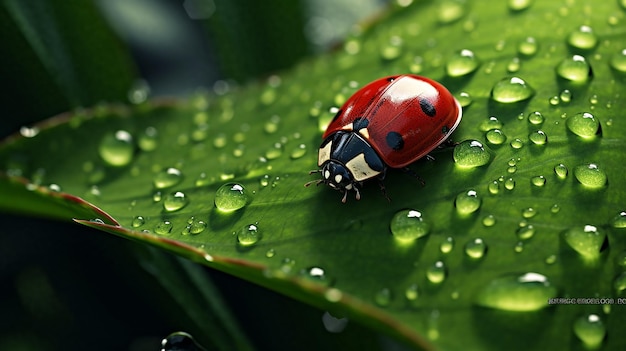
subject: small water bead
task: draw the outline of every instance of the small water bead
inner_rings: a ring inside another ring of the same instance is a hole
[[[514,247],[514,252],[517,253],[521,253],[524,249],[524,243],[520,241],[521,242],[517,242]]]
[[[567,40],[568,44],[575,48],[583,50],[589,50],[595,48],[598,42],[598,39],[591,27],[584,25],[570,33]]]
[[[514,189],[516,184],[514,179],[513,178],[509,178],[504,181],[504,183],[505,189],[509,190],[513,190]]]
[[[298,159],[302,157],[306,154],[307,149],[305,144],[299,144],[298,146],[291,150],[290,157],[292,159]]]
[[[213,146],[218,149],[220,149],[226,146],[228,141],[228,139],[226,135],[222,133],[219,134],[214,137],[213,142]]]
[[[152,198],[154,203],[159,202],[162,200],[162,193],[161,191],[157,191],[155,193],[154,191]]]
[[[239,230],[236,234],[238,243],[242,246],[250,246],[256,244],[260,239],[261,235],[259,231],[258,224],[256,223],[254,224],[250,224],[245,226]]]
[[[596,314],[587,314],[589,315],[582,316],[576,319],[573,326],[574,333],[582,342],[587,350],[599,349],[606,335],[606,329],[600,317]]]
[[[140,104],[146,101],[150,93],[150,87],[147,81],[142,79],[136,79],[133,83],[130,89],[127,94],[128,101],[132,104]]]
[[[481,306],[506,311],[512,311],[527,312],[540,310],[548,306],[549,299],[556,296],[557,290],[544,275],[537,273],[532,272],[519,275],[506,275],[492,280],[485,285],[479,292],[476,297],[475,303]]]
[[[261,186],[263,187],[267,187],[270,183],[270,176],[266,174],[267,175],[262,176],[259,181]]]
[[[533,144],[538,145],[544,145],[547,143],[548,139],[546,134],[542,130],[538,130],[529,134],[529,139]]]
[[[544,261],[547,265],[551,265],[557,262],[557,256],[555,255],[550,255],[546,257]]]
[[[530,219],[528,218],[533,218],[537,213],[537,211],[532,207],[527,207],[529,208],[524,208],[521,213],[523,218]]]
[[[536,187],[543,187],[546,183],[546,179],[544,176],[538,175],[540,176],[535,176],[531,178],[531,184]]]
[[[434,284],[438,284],[442,283],[445,279],[447,274],[447,269],[443,261],[437,261],[429,267],[428,267],[426,272],[426,276],[429,281]]]
[[[388,288],[382,288],[375,293],[374,298],[375,303],[379,306],[384,307],[389,306],[392,300],[392,294],[390,289]]]
[[[201,220],[197,220],[193,217],[191,217],[187,225],[183,231],[183,234],[186,235],[190,234],[192,235],[196,235],[202,232],[206,229],[207,225],[207,223]]]
[[[275,159],[281,156],[283,152],[283,144],[279,142],[275,142],[271,147],[266,150],[265,155],[264,155],[266,159],[271,160]]]
[[[491,227],[496,224],[496,220],[495,216],[490,214],[482,218],[482,224],[486,227]]]
[[[488,184],[488,190],[491,194],[495,195],[499,193],[500,189],[500,182],[496,180],[494,180]]]
[[[524,146],[524,142],[520,139],[519,138],[515,138],[515,139],[511,141],[510,146],[514,149],[520,149]]]
[[[554,171],[556,175],[559,179],[564,179],[567,177],[568,173],[568,168],[563,164],[559,164],[554,167]]]
[[[470,105],[473,101],[473,100],[470,94],[466,92],[460,92],[456,97],[457,101],[459,102],[462,107],[466,107]]]
[[[272,248],[271,248],[266,251],[265,256],[267,258],[273,258],[275,256],[276,252],[276,250]]]
[[[430,224],[424,220],[422,213],[416,210],[401,210],[395,214],[390,223],[390,229],[395,239],[404,242],[410,242],[414,240],[427,235],[430,231]]]
[[[550,97],[548,101],[551,106],[555,106],[559,105],[560,101],[560,100],[559,96],[555,96],[557,95]]]
[[[620,51],[620,52],[613,55],[612,56],[610,60],[610,66],[615,70],[621,73],[626,73],[626,49],[624,49]]]
[[[515,166],[509,166],[507,169],[507,173],[512,174],[516,172],[517,171],[517,167]]]
[[[458,20],[464,16],[466,12],[465,6],[466,6],[464,1],[454,0],[445,0],[440,3],[438,14],[438,18],[439,22],[445,24],[449,24],[454,22]]]
[[[457,195],[454,203],[458,213],[461,215],[468,215],[476,211],[480,208],[482,201],[475,190],[468,190],[470,191],[463,192]]]
[[[532,5],[533,1],[534,0],[508,0],[508,6],[510,10],[515,11],[522,11],[527,9]]]
[[[540,125],[544,123],[545,119],[543,115],[538,111],[536,111],[529,114],[528,115],[528,120],[530,124],[535,125]]]
[[[590,65],[584,57],[580,55],[574,55],[565,59],[557,66],[556,71],[557,75],[562,78],[567,80],[573,83],[582,84],[587,82],[591,78],[592,74],[592,69]]]
[[[485,133],[485,137],[487,141],[488,142],[493,145],[499,145],[503,144],[506,140],[507,138],[505,134],[499,129],[491,129]]]
[[[538,49],[538,44],[535,38],[533,37],[526,37],[523,41],[518,44],[518,53],[525,56],[530,56],[535,55]]]
[[[487,250],[487,246],[485,242],[480,238],[476,238],[466,243],[464,248],[465,250],[465,254],[469,257],[473,259],[481,259],[485,254]]]
[[[156,128],[152,127],[147,127],[144,132],[139,135],[138,142],[138,147],[143,151],[147,152],[152,151],[156,149],[158,145],[158,132]]]
[[[480,142],[476,140],[465,140],[454,147],[453,157],[457,165],[464,168],[473,168],[485,165],[490,161],[491,157],[490,153],[486,150]]]
[[[614,228],[626,228],[626,211],[622,211],[619,213],[612,219],[611,224]]]
[[[182,172],[178,169],[173,167],[170,167],[156,174],[153,179],[153,184],[156,189],[162,189],[171,187],[178,184],[183,180],[183,176]]]
[[[173,225],[170,221],[166,220],[160,222],[156,225],[154,229],[155,233],[163,235],[168,234],[170,233],[173,227]]]
[[[586,112],[581,112],[573,115],[567,118],[566,123],[567,128],[573,133],[585,139],[589,139],[601,134],[600,124],[593,114]]]
[[[135,216],[132,221],[131,224],[131,225],[133,228],[137,228],[142,226],[145,224],[145,220],[144,217],[140,216]]]
[[[403,50],[403,42],[401,37],[397,36],[392,36],[389,40],[387,44],[382,46],[380,53],[382,59],[387,61],[391,61],[396,59],[402,54]]]
[[[586,225],[584,226],[577,226],[569,229],[563,233],[563,238],[568,245],[582,256],[586,258],[593,259],[598,257],[603,246],[605,244],[606,234],[597,227],[592,225]]]
[[[519,58],[517,57],[515,57],[511,59],[507,65],[507,71],[510,73],[514,73],[520,70],[521,66],[521,62]]]
[[[487,119],[482,121],[480,125],[480,130],[483,131],[488,131],[494,129],[501,129],[503,126],[502,122],[496,117],[492,116]]]
[[[626,291],[626,272],[623,272],[615,278],[613,282],[613,287],[618,295],[623,296],[624,291]]]
[[[415,303],[420,295],[420,290],[418,285],[416,284],[411,284],[405,289],[405,293],[404,295],[407,301],[412,304],[416,304]]]
[[[560,212],[560,206],[557,204],[553,204],[550,209],[550,210],[552,214],[556,214],[556,213]]]
[[[166,211],[171,212],[177,211],[181,209],[187,205],[189,201],[187,197],[184,192],[179,191],[167,194],[163,200],[163,206]]]
[[[566,89],[565,89],[560,93],[559,97],[562,103],[568,103],[570,102],[572,98],[572,94],[570,90]]]
[[[467,49],[463,49],[453,55],[448,61],[446,65],[446,71],[449,77],[459,77],[464,76],[473,72],[477,69],[480,64],[473,51]]]
[[[521,227],[516,230],[516,235],[518,239],[523,240],[527,240],[533,237],[535,233],[535,229],[533,225],[527,225],[522,227]]]
[[[320,267],[316,266],[315,266],[305,269],[303,273],[311,280],[324,285],[328,285],[330,284],[330,280],[326,274],[324,269]]]
[[[595,164],[591,163],[592,164],[585,164],[574,167],[574,175],[579,182],[583,185],[589,188],[601,188],[607,184],[607,178],[606,173]]]
[[[442,253],[446,254],[450,252],[451,252],[454,247],[454,242],[455,242],[453,237],[447,237],[441,243],[439,247],[441,252]]]
[[[514,103],[526,100],[534,95],[534,89],[522,79],[518,77],[512,77],[508,78],[505,78],[497,82],[493,87],[491,91],[491,96],[493,100],[502,103]]]
[[[247,192],[244,186],[238,183],[227,183],[223,185],[216,191],[214,203],[217,209],[222,212],[232,212],[238,210],[242,208],[247,205],[248,197]]]
[[[134,149],[133,136],[128,132],[123,130],[119,130],[114,133],[105,135],[100,142],[98,150],[100,156],[109,166],[120,167],[125,166],[131,163],[133,159],[135,150]]]

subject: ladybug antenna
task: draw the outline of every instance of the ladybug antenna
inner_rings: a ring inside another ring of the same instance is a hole
[[[304,184],[305,187],[309,187],[310,185],[315,183],[316,186],[319,186],[319,184],[323,183],[324,180],[320,179],[318,180],[313,180],[308,182]]]

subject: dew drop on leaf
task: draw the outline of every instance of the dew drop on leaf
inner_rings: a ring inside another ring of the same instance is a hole
[[[598,257],[606,239],[606,234],[596,226],[590,225],[583,226],[576,226],[570,228],[563,233],[563,238],[568,245],[582,256],[589,259],[594,259]]]
[[[164,209],[168,212],[172,212],[177,211],[181,209],[187,205],[189,201],[185,193],[180,191],[176,191],[168,194],[164,197],[163,201],[163,205]]]
[[[531,224],[530,224],[525,226],[521,227],[516,230],[516,235],[518,239],[523,240],[527,240],[533,237],[535,233],[535,229],[533,225]]]
[[[601,345],[606,335],[606,329],[600,317],[596,314],[587,314],[576,319],[573,326],[574,333],[581,341],[584,345],[586,349],[591,350],[598,349]]]
[[[530,124],[535,125],[540,125],[544,123],[545,119],[541,112],[537,111],[533,112],[531,112],[528,116],[528,120]]]
[[[131,224],[131,225],[133,228],[137,228],[142,226],[145,224],[145,220],[144,217],[140,216],[135,216],[132,221]]]
[[[542,130],[538,130],[529,134],[529,139],[533,144],[538,145],[544,145],[547,143],[548,139],[546,134]]]
[[[166,220],[160,222],[156,225],[154,229],[155,233],[163,235],[168,234],[170,233],[173,227],[173,225],[170,221]]]
[[[600,188],[606,185],[607,181],[607,177],[606,173],[595,164],[591,163],[592,164],[585,164],[574,167],[574,175],[579,182],[586,187],[591,188]]]
[[[401,210],[394,215],[390,223],[390,229],[395,239],[401,242],[410,242],[421,237],[428,235],[430,231],[430,224],[424,220],[422,213],[416,210]]]
[[[496,224],[496,220],[495,216],[490,214],[482,218],[482,224],[486,227],[491,227]]]
[[[623,74],[626,73],[626,49],[622,49],[619,53],[616,53],[611,57],[610,62],[611,67],[617,71]]]
[[[443,261],[437,261],[429,266],[426,271],[426,276],[429,281],[434,284],[439,284],[443,282],[446,278],[447,274],[447,269]]]
[[[491,157],[490,153],[486,150],[480,142],[476,140],[465,140],[454,147],[453,157],[457,165],[464,168],[473,168],[485,165],[490,161]]]
[[[531,179],[531,184],[536,187],[543,187],[546,183],[546,179],[544,176],[538,175],[540,176],[533,176]]]
[[[472,259],[482,259],[485,254],[487,250],[487,246],[483,239],[479,238],[474,238],[476,239],[471,240],[466,243],[464,248],[465,250],[465,254]]]
[[[138,137],[138,145],[141,150],[147,152],[152,151],[156,149],[158,145],[158,132],[156,128],[150,126],[145,129]]]
[[[454,238],[452,237],[446,237],[440,244],[439,248],[441,253],[447,254],[447,253],[451,252],[454,247]]]
[[[183,177],[182,173],[178,168],[170,167],[156,174],[153,178],[153,184],[156,189],[162,189],[171,187],[178,184],[182,181]]]
[[[559,179],[564,179],[567,177],[568,173],[568,168],[563,164],[559,164],[554,167],[554,171],[556,175]]]
[[[497,82],[493,87],[491,91],[491,96],[493,100],[502,103],[513,103],[523,101],[528,99],[534,95],[534,89],[522,79],[518,77],[511,77],[509,78],[505,78]]]
[[[238,210],[242,208],[247,205],[248,197],[247,192],[243,185],[236,183],[227,183],[219,187],[216,193],[214,203],[217,209],[222,212],[230,212]]]
[[[566,123],[568,130],[577,135],[583,138],[587,139],[594,138],[595,136],[600,134],[600,124],[593,114],[586,112],[581,112],[573,115],[567,118]]]
[[[518,44],[518,53],[525,56],[530,56],[535,55],[538,49],[538,44],[535,38],[533,37],[526,37],[523,41]]]
[[[205,350],[190,334],[183,332],[176,332],[169,335],[161,341],[161,351],[200,351]]]
[[[496,278],[486,283],[476,296],[475,303],[481,306],[506,311],[536,311],[548,306],[549,299],[555,297],[557,293],[557,289],[549,282],[548,278],[541,274],[531,272],[520,275],[507,275]]]
[[[242,246],[251,246],[257,243],[260,239],[261,235],[259,231],[258,225],[256,224],[250,224],[245,226],[238,231],[236,235],[238,243]]]
[[[463,192],[457,195],[454,203],[457,211],[461,215],[468,215],[476,211],[480,208],[481,204],[481,200],[476,191],[474,190],[468,190],[470,191]]]
[[[382,288],[375,293],[374,299],[375,303],[379,306],[384,307],[388,306],[391,302],[392,298],[392,294],[390,289],[388,288]]]
[[[493,145],[500,145],[506,142],[507,137],[506,136],[500,129],[491,129],[485,133],[485,137],[487,141],[488,142]]]
[[[587,82],[591,78],[592,74],[592,70],[591,66],[585,58],[584,56],[578,55],[574,55],[571,57],[569,57],[560,62],[556,69],[556,72],[558,76],[573,83],[583,84]]]
[[[533,1],[534,0],[508,0],[508,6],[510,10],[515,11],[522,11],[527,9],[532,5]]]
[[[290,158],[293,159],[298,159],[302,157],[306,154],[306,145],[304,144],[299,144],[299,145],[292,149],[292,150],[290,153]]]
[[[568,44],[577,49],[586,50],[594,49],[598,42],[598,39],[591,27],[584,25],[578,28],[570,33],[567,40]]]
[[[626,211],[622,211],[619,213],[612,219],[611,224],[614,228],[626,228]]]
[[[101,158],[110,166],[119,167],[125,166],[131,163],[134,157],[134,151],[133,136],[128,132],[123,130],[119,130],[112,134],[106,134],[100,142],[98,150]]]
[[[467,75],[475,71],[479,66],[479,61],[472,50],[464,49],[457,52],[450,57],[446,65],[446,72],[448,76],[453,77],[459,77]]]
[[[487,119],[482,121],[480,125],[480,130],[483,131],[488,131],[494,129],[501,129],[503,125],[501,121],[496,117],[492,116]]]

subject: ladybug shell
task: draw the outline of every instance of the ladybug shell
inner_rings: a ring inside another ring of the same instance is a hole
[[[356,131],[367,140],[386,164],[392,168],[402,168],[423,157],[445,141],[449,134],[453,132],[461,121],[462,109],[460,105],[447,89],[440,84],[430,79],[415,75],[399,75],[378,79],[366,85],[348,99],[328,126],[323,136],[324,140],[337,131]]]

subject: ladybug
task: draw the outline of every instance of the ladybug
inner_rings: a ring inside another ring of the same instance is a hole
[[[305,183],[305,187],[313,183],[319,184],[323,183],[343,193],[342,203],[346,202],[348,191],[356,192],[356,199],[360,200],[360,189],[364,181],[373,178],[378,178],[382,191],[386,195],[382,182],[388,168],[409,170],[406,166],[425,156],[444,142],[460,123],[462,116],[462,109],[459,103],[446,88],[436,81],[420,76],[407,74],[381,78],[366,85],[349,98],[337,113],[325,131],[318,153],[318,165],[320,169],[309,173],[321,173],[322,179]]]

